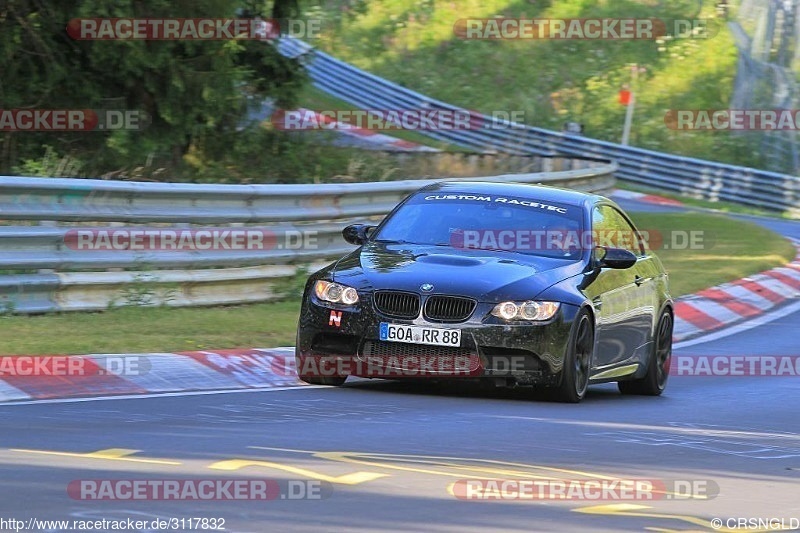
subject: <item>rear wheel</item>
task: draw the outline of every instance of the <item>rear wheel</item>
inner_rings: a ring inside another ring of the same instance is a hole
[[[559,386],[551,390],[551,397],[558,401],[569,403],[578,403],[584,398],[588,388],[594,344],[594,330],[591,318],[588,312],[582,310],[576,318],[571,331],[566,352]]]
[[[662,394],[666,387],[670,368],[672,349],[673,319],[670,311],[665,310],[659,320],[652,352],[648,365],[647,372],[643,378],[627,381],[618,381],[618,388],[622,394],[657,396]]]

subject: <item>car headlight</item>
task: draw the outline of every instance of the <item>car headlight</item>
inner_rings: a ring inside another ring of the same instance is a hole
[[[497,304],[490,313],[494,316],[506,320],[543,321],[548,320],[553,317],[560,307],[560,303],[556,302],[547,302],[527,301],[521,302],[508,301]]]
[[[333,303],[338,303],[348,305],[354,305],[360,300],[356,289],[341,284],[323,280],[319,280],[315,282],[314,291],[315,295],[321,300]]]

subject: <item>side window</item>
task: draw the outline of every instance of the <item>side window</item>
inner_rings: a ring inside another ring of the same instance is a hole
[[[594,232],[603,231],[607,231],[609,228],[609,222],[606,216],[607,214],[605,206],[600,206],[593,209],[592,218],[592,228]]]
[[[617,227],[621,230],[620,247],[627,249],[638,256],[644,256],[646,253],[639,234],[636,230],[618,210],[613,208],[607,208],[612,212],[614,217],[617,221]]]
[[[606,205],[597,206],[593,211],[593,237],[597,245],[627,249],[639,257],[645,255],[645,249],[637,232],[618,210]]]

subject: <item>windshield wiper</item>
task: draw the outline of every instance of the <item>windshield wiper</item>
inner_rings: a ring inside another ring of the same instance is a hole
[[[468,250],[491,251],[501,252],[516,253],[520,253],[518,251],[499,248],[485,247],[465,247],[462,249]]]
[[[417,245],[420,243],[415,243],[413,242],[400,239],[396,240],[390,239],[376,239],[372,241],[372,242],[384,244],[410,244]]]
[[[415,242],[399,239],[377,239],[371,242],[374,242],[384,244],[409,244],[419,246],[451,247],[451,243],[423,243]]]

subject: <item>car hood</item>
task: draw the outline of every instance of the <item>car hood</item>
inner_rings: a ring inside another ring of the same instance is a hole
[[[335,266],[333,276],[336,281],[364,290],[392,289],[421,293],[421,284],[434,285],[430,293],[468,296],[484,302],[497,302],[512,299],[520,300],[534,298],[543,290],[564,279],[580,274],[583,270],[583,262],[535,256],[503,251],[467,250],[442,247],[398,244],[368,243],[343,258]]]

